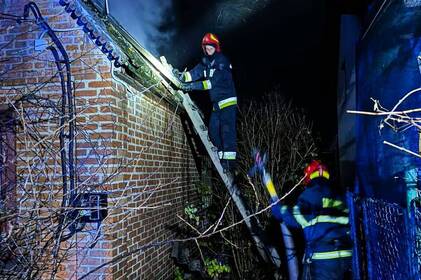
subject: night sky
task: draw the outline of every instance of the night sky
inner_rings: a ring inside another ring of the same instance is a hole
[[[321,137],[323,149],[327,150],[336,141],[336,83],[338,63],[339,29],[339,14],[345,12],[357,12],[356,1],[300,0],[259,0],[231,0],[227,1],[191,0],[144,0],[137,2],[126,0],[110,0],[110,11],[138,40],[156,55],[165,55],[170,63],[182,70],[186,67],[190,68],[197,63],[202,55],[200,43],[205,32],[214,32],[219,36],[222,44],[222,50],[232,62],[237,92],[240,101],[258,96],[275,87],[288,99],[292,99],[295,105],[304,109],[309,117],[314,121],[315,131]],[[126,6],[132,6],[129,11]]]

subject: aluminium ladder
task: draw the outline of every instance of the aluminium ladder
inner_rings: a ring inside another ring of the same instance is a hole
[[[258,233],[261,228],[261,226],[256,216],[252,217],[256,220],[256,225],[252,225],[249,215],[239,194],[238,187],[233,183],[233,179],[229,173],[225,173],[221,164],[216,147],[211,142],[208,134],[208,130],[202,119],[196,106],[188,94],[180,94],[182,97],[182,104],[192,122],[195,129],[211,159],[213,164],[227,189],[242,217],[255,243],[260,255],[266,262],[271,261],[276,267],[280,268],[280,258],[275,248],[271,246],[266,246],[262,241]]]

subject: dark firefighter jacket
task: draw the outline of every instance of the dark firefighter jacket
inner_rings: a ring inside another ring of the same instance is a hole
[[[348,209],[342,197],[333,193],[328,180],[324,178],[315,178],[309,184],[304,191],[299,197],[297,203],[294,207],[283,206],[281,207],[277,203],[271,208],[274,215],[278,220],[282,220],[290,227],[298,227],[303,229],[306,243],[306,257],[314,260],[321,259],[335,259],[343,257],[350,257],[352,254],[349,233],[349,226]]]
[[[230,62],[222,53],[216,53],[212,56],[206,56],[202,58],[202,61],[191,70],[183,74],[182,79],[185,82],[192,82],[193,90],[209,90],[211,102],[220,109],[236,104],[236,93],[233,81]]]

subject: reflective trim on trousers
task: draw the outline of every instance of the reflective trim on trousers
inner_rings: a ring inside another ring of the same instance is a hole
[[[340,258],[351,257],[352,255],[352,250],[340,250],[336,251],[320,252],[313,253],[313,254],[311,258],[313,260],[320,260],[335,259]]]
[[[238,104],[237,103],[237,97],[232,97],[225,99],[218,102],[218,106],[220,110],[221,109],[234,105]]]
[[[223,152],[223,156],[222,159],[229,160],[235,160],[236,158],[236,152]]]
[[[223,159],[223,152],[221,151],[219,151],[218,154],[219,159]]]

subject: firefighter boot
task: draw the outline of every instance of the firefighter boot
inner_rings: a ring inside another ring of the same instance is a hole
[[[237,172],[236,168],[236,164],[235,160],[231,160],[221,159],[220,161],[224,171],[224,173],[230,174],[234,179],[238,175]]]

